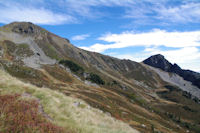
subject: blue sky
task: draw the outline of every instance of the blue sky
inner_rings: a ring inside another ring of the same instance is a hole
[[[160,53],[164,55],[167,59],[173,63],[176,63],[185,69],[190,69],[200,72],[200,0],[0,0],[0,26],[15,21],[28,21],[39,25],[54,33],[70,40],[75,46],[88,50],[98,52],[123,59],[130,59],[139,62],[152,55]]]

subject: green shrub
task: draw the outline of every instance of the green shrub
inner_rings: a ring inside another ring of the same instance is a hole
[[[69,60],[60,60],[59,63],[60,64],[64,65],[65,67],[69,67],[71,71],[76,72],[82,72],[80,73],[84,72],[84,69],[82,67],[75,63]]]
[[[92,73],[90,73],[90,75],[88,79],[94,83],[101,85],[104,85],[105,83],[101,78],[99,75]]]
[[[169,85],[167,85],[164,87],[170,90],[168,91],[173,91],[177,90],[177,88],[173,86]]]

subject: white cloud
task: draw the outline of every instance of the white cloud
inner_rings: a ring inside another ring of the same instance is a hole
[[[148,32],[140,33],[128,32],[124,32],[120,34],[106,34],[99,38],[99,40],[104,41],[105,41],[105,44],[95,44],[91,46],[87,47],[80,47],[82,48],[91,51],[99,52],[103,52],[108,49],[127,48],[138,46],[145,47],[144,51],[139,51],[133,54],[128,54],[130,53],[124,54],[119,53],[109,54],[109,55],[117,57],[123,59],[130,59],[135,61],[139,61],[139,62],[147,58],[152,55],[159,54],[163,54],[170,62],[179,64],[182,68],[187,69],[196,70],[194,71],[199,71],[200,61],[200,51],[198,47],[200,47],[200,31],[180,32],[169,32],[162,30],[157,30],[159,29]],[[162,47],[163,45],[165,50],[161,50],[160,47]],[[169,50],[167,49],[171,48],[174,50]]]
[[[169,0],[158,0],[160,1],[152,0],[145,0],[143,1],[137,1],[133,6],[126,9],[126,14],[124,17],[128,18],[132,18],[134,20],[133,23],[137,23],[138,24],[142,23],[151,25],[152,23],[161,25],[162,24],[176,24],[195,23],[199,23],[200,19],[198,16],[200,15],[200,2],[198,1],[191,1],[183,0],[178,2],[174,2]]]
[[[76,41],[81,40],[85,40],[87,38],[91,36],[88,34],[83,34],[81,35],[77,35],[72,37],[72,40]]]
[[[161,46],[177,48],[190,47],[200,46],[200,31],[180,32],[168,32],[164,30],[157,30],[159,29],[144,33],[124,32],[120,34],[107,34],[99,38],[99,40],[101,40],[107,42],[107,44],[95,44],[89,47],[81,47],[87,50],[98,52],[102,52],[108,49],[122,48],[134,46],[143,46],[147,47],[154,46]]]
[[[97,18],[105,16],[109,14],[109,13],[104,10],[98,10],[100,9],[96,7],[103,7],[101,6],[108,7],[126,7],[136,2],[133,0],[83,0],[69,0],[65,1],[60,1],[60,5],[66,7],[66,10],[71,13],[74,14],[74,13],[80,16],[82,16],[88,18]]]
[[[110,45],[106,45],[97,43],[93,45],[88,47],[83,47],[85,46],[81,47],[80,48],[90,51],[98,52],[102,52],[106,50],[106,49],[110,49],[111,48]],[[116,47],[115,46],[115,48],[116,48]]]
[[[166,59],[170,61],[172,63],[176,63],[182,67],[184,69],[188,69],[196,71],[200,71],[200,67],[199,69],[200,63],[200,51],[199,49],[195,47],[191,47],[181,48],[173,50],[162,50],[158,48],[152,47],[150,48],[146,48],[144,51],[140,52],[142,51],[132,54],[113,54],[111,55],[119,58],[122,59],[129,59],[140,62],[146,59],[151,56],[156,54],[160,54],[164,55]]]
[[[137,0],[139,1],[133,0],[81,0],[66,0],[64,1],[56,1],[60,5],[66,7],[67,12],[75,13],[81,16],[87,17],[100,17],[105,15],[109,15],[103,9],[103,11],[96,7],[123,7],[125,12],[118,15],[118,17],[124,18],[125,17],[134,19],[134,21],[153,21],[157,24],[158,20],[165,22],[176,22],[180,23],[193,22],[199,22],[200,20],[199,16],[200,14],[200,2],[194,0],[194,1],[183,0],[176,2],[169,0],[141,0],[143,1]]]
[[[198,48],[194,47],[184,47],[186,48],[182,48],[175,50],[161,50],[157,48],[145,49],[146,54],[147,53],[150,53],[152,55],[160,53],[161,54],[165,56],[169,60],[173,63],[182,63],[180,64],[188,63],[186,64],[193,63],[200,63],[200,50]]]
[[[156,9],[158,13],[158,16],[156,16],[160,19],[168,20],[172,22],[183,22],[181,23],[190,22],[199,22],[200,20],[200,18],[197,16],[200,16],[200,3],[188,3],[186,4],[185,4],[173,7],[163,7],[160,9]]]
[[[198,2],[183,0],[174,4],[169,3],[174,3],[169,0],[144,0],[140,1],[130,0],[74,0],[55,0],[57,1],[49,0],[48,2],[45,0],[28,0],[28,2],[25,0],[18,0],[14,2],[13,0],[5,0],[0,2],[0,9],[2,17],[1,18],[1,22],[20,21],[32,21],[37,22],[40,24],[60,24],[64,23],[77,22],[75,18],[79,19],[86,18],[99,18],[107,16],[114,14],[108,10],[102,10],[98,7],[122,7],[123,11],[116,16],[119,18],[123,19],[126,17],[133,19],[135,23],[139,24],[142,23],[143,25],[150,24],[159,24],[173,22],[179,23],[196,22],[200,22],[200,2]],[[1,6],[2,5],[6,6],[3,9]],[[42,14],[38,14],[39,11]]]
[[[32,22],[38,24],[42,24],[53,25],[67,23],[76,22],[76,19],[69,15],[64,14],[56,13],[50,10],[44,8],[32,7],[27,6],[23,5],[21,5],[16,3],[12,5],[10,5],[10,6],[6,4],[2,7],[0,9],[0,23],[9,23],[15,21],[27,21]]]
[[[51,24],[49,25],[68,23],[77,23],[77,18],[81,19],[80,16],[82,16],[86,18],[98,18],[106,15],[105,11],[100,11],[98,7],[104,6],[108,7],[121,6],[126,6],[133,2],[133,0],[122,0],[124,1],[118,0],[69,0],[61,0],[53,1],[51,0],[47,2],[48,1],[42,0],[30,0],[27,2],[23,0],[19,0],[15,1],[11,0],[7,0],[5,1],[0,1],[0,23],[9,23],[13,21],[29,21],[38,24]],[[58,13],[61,12],[63,13]]]

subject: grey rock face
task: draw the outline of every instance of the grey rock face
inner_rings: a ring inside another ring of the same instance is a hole
[[[145,64],[158,68],[162,69],[163,70],[168,72],[168,70],[169,72],[172,66],[173,66],[170,62],[165,59],[163,55],[158,54],[158,55],[151,56],[151,57],[143,61]]]

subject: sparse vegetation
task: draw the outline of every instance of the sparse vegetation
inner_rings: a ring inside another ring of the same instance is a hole
[[[146,103],[146,101],[139,96],[133,93],[131,94],[126,95],[129,97],[127,98],[131,98],[129,99],[134,101],[140,105],[144,106]]]
[[[17,47],[16,54],[20,56],[27,56],[28,57],[34,55],[33,51],[31,51],[29,45],[27,44],[19,44]]]
[[[0,60],[0,63],[2,63],[3,68],[11,75],[21,79],[25,81],[31,82],[33,84],[39,87],[46,86],[50,87],[52,83],[51,82],[51,81],[46,80],[45,81],[46,77],[44,74],[37,70],[32,68],[20,65],[21,64],[13,63],[12,64],[9,62],[1,62]]]
[[[10,41],[5,41],[3,42],[7,48],[7,53],[12,56],[15,57],[16,55],[19,56],[24,56],[28,57],[34,54],[32,50],[31,52],[29,45],[27,44],[16,44]]]
[[[79,65],[70,60],[61,60],[60,59],[59,64],[65,65],[63,66],[67,67],[73,72],[82,76],[84,72],[83,66],[82,68],[80,65]],[[105,83],[105,81],[97,74],[93,73],[89,73],[89,75],[90,76],[86,77],[86,79],[91,81],[92,82],[100,85],[104,85]]]
[[[165,113],[170,119],[182,126],[188,129],[192,130],[197,133],[199,133],[200,131],[200,126],[199,126],[195,124],[189,123],[185,121],[181,120],[180,116],[177,116],[171,113]]]
[[[17,64],[13,64],[8,66],[6,65],[4,65],[4,67],[6,70],[7,71],[12,75],[20,78],[39,78],[39,74],[37,74],[36,70],[33,69],[28,67],[16,65]]]
[[[40,41],[36,41],[39,47],[44,51],[45,55],[46,55],[51,58],[53,59],[60,60],[60,56],[61,55],[57,54],[56,49],[52,46],[53,45],[46,42],[48,41],[44,40],[38,40]]]
[[[167,88],[171,91],[166,91],[162,93],[158,93],[161,97],[167,100],[172,101],[177,103],[182,104],[182,106],[178,105],[162,105],[159,110],[163,110],[164,114],[170,119],[178,124],[182,127],[184,127],[190,130],[198,133],[200,130],[199,119],[198,119],[200,115],[198,111],[200,109],[199,104],[194,101],[191,97],[191,94],[187,92],[183,91],[180,90],[175,87],[169,87]],[[187,121],[190,120],[190,122]]]
[[[47,66],[44,66],[44,69],[52,76],[56,79],[60,81],[67,82],[67,83],[71,83],[73,80],[71,76],[66,71],[62,71],[62,69],[57,66],[52,66],[54,67],[49,66],[45,65]]]
[[[158,82],[154,79],[156,75],[153,76],[153,73],[150,71],[149,71],[143,67],[139,64],[135,65],[137,66],[134,66],[132,70],[127,72],[125,72],[122,74],[126,76],[125,77],[132,79],[132,78],[138,81],[141,81],[147,85],[152,88],[156,88],[155,85],[156,82]]]
[[[3,42],[4,46],[5,44],[7,48],[7,52],[10,54],[11,54],[15,51],[17,47],[15,43],[14,43],[10,41],[6,40]]]

